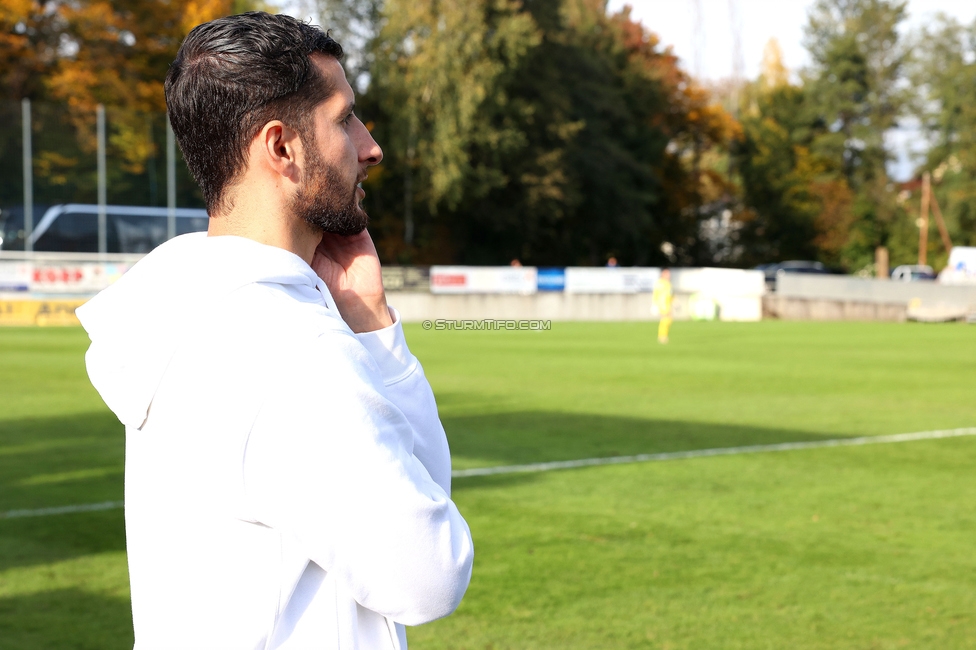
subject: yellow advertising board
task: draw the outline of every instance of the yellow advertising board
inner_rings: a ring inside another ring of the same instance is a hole
[[[33,300],[21,299],[23,300],[0,300],[0,326],[68,326],[81,324],[75,314],[75,309],[85,303],[87,299],[69,299]]]

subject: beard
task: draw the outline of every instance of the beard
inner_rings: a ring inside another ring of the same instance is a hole
[[[314,139],[309,139],[306,149],[306,167],[303,180],[291,203],[292,212],[313,227],[323,232],[346,236],[358,234],[367,228],[368,216],[357,199],[355,184],[348,188],[343,187],[344,182],[336,169],[326,164],[319,153]]]

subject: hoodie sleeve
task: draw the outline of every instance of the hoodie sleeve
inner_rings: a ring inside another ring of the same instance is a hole
[[[352,335],[332,332],[321,337],[302,367],[264,404],[247,441],[244,460],[244,478],[247,503],[255,520],[298,538],[311,559],[341,582],[362,606],[409,626],[424,623],[449,614],[457,607],[470,579],[474,550],[468,526],[447,493],[414,453],[415,441],[428,436],[414,431],[414,425],[438,423],[434,437],[444,436],[435,415],[409,419],[405,412],[419,413],[434,403],[423,393],[412,403],[406,394],[398,396],[402,409],[388,393],[379,364]],[[401,383],[420,372],[413,359]]]
[[[388,398],[403,413],[414,432],[414,454],[433,478],[449,496],[451,492],[451,460],[447,438],[439,418],[434,396],[420,363],[407,347],[399,312],[390,307],[394,322],[391,326],[377,331],[357,334],[357,338],[375,360],[379,368]]]

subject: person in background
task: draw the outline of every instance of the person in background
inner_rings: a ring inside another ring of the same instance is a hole
[[[670,279],[671,275],[670,270],[666,268],[661,271],[659,279],[655,284],[652,296],[653,303],[657,307],[660,317],[658,332],[658,342],[665,345],[669,340],[669,332],[672,321],[672,313],[673,291]]]

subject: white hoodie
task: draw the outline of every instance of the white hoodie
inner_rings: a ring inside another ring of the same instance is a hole
[[[404,627],[444,617],[456,608],[470,580],[473,550],[469,529],[450,498],[450,456],[434,399],[419,363],[407,348],[397,314],[393,326],[376,332],[354,335],[341,319],[326,286],[303,260],[287,251],[238,237],[209,237],[202,233],[178,237],[156,249],[113,285],[77,311],[93,342],[86,358],[91,381],[126,429],[125,518],[136,650],[155,648],[258,649],[334,648],[367,650],[406,647]]]

